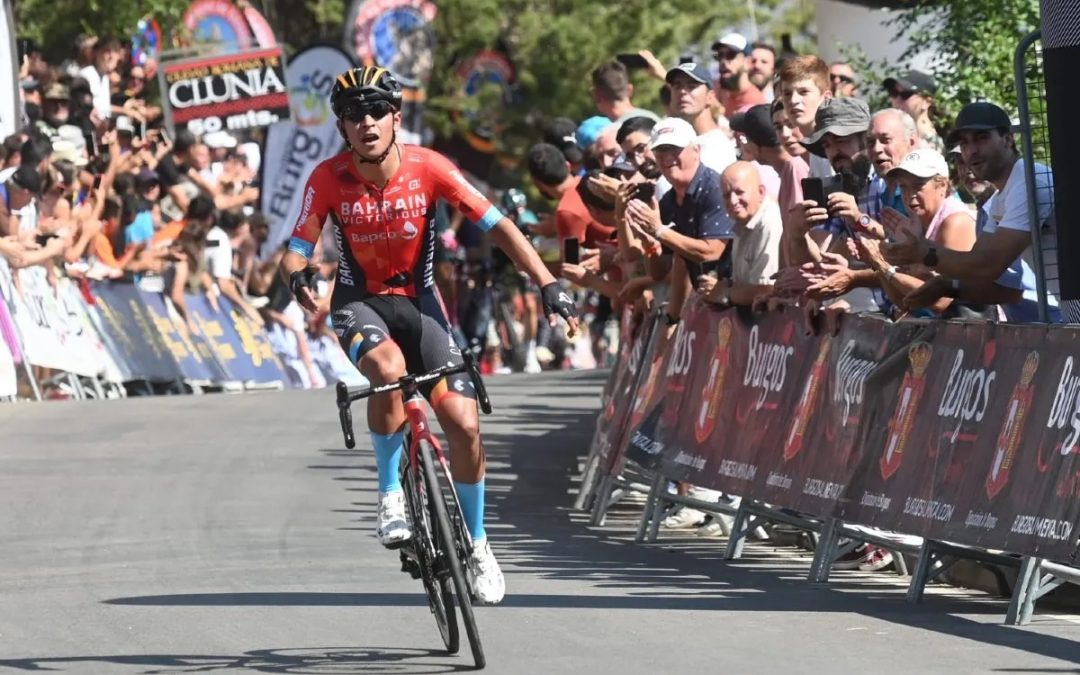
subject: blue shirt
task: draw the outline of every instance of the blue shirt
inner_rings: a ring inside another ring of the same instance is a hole
[[[689,185],[681,203],[677,203],[677,195],[674,189],[669,190],[659,201],[660,214],[664,223],[673,223],[675,231],[685,236],[700,240],[723,239],[729,240],[734,238],[733,226],[725,208],[719,173],[701,164]],[[696,289],[698,276],[703,274],[703,264],[684,259],[692,283]],[[729,246],[720,260],[721,266],[729,257]]]
[[[152,217],[150,211],[143,211],[138,213],[130,224],[124,229],[124,235],[125,247],[137,244],[149,242],[154,233],[154,229]]]

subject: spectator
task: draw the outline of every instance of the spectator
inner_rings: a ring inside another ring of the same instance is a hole
[[[906,306],[910,308],[926,307],[947,296],[975,303],[994,303],[1017,304],[1016,285],[1023,286],[1022,296],[1028,296],[1028,285],[1015,279],[1015,270],[1023,267],[1016,262],[1031,244],[1031,229],[1024,163],[1019,154],[1009,118],[1003,109],[989,102],[977,102],[966,105],[958,116],[949,140],[958,145],[964,164],[970,169],[974,179],[990,182],[997,191],[982,207],[986,214],[979,237],[971,251],[956,251],[901,229],[896,242],[881,246],[884,257],[893,265],[922,264],[941,275],[932,278],[907,297]],[[1035,168],[1038,224],[1044,229],[1044,256],[1050,258],[1056,254],[1053,230],[1052,175],[1047,166],[1036,163]],[[1074,321],[1067,304],[1065,313],[1067,321]],[[1003,288],[1013,290],[1002,300]],[[1016,307],[1017,315],[1022,317],[1022,307]]]
[[[193,161],[192,150],[196,143],[195,135],[186,129],[179,129],[177,133],[170,152],[166,153],[157,164],[156,171],[160,180],[162,190],[166,193],[166,199],[171,201],[174,209],[182,213],[186,210],[191,200],[191,191],[185,187],[185,183],[191,184],[188,176],[191,165]],[[163,213],[171,206],[167,203],[163,203],[162,207]]]
[[[560,241],[571,237],[591,248],[595,248],[602,242],[610,241],[615,228],[603,225],[596,221],[585,204],[578,188],[581,179],[570,174],[570,165],[557,147],[545,143],[533,145],[528,154],[527,165],[534,184],[545,196],[558,202],[555,214],[555,229]]]
[[[598,112],[619,126],[628,118],[640,116],[649,117],[655,121],[659,118],[649,110],[635,107],[631,101],[635,89],[629,78],[626,67],[618,61],[610,61],[599,66],[592,71],[592,98]]]
[[[718,101],[723,107],[725,115],[729,117],[752,106],[767,102],[761,90],[751,82],[749,75],[749,58],[751,51],[749,44],[745,37],[737,33],[728,33],[714,43],[712,48],[719,65],[719,77],[716,93]]]
[[[93,111],[96,116],[96,125],[112,116],[114,112],[119,113],[125,112],[121,106],[113,106],[111,98],[111,77],[116,71],[121,59],[121,44],[114,38],[106,38],[97,40],[93,47],[93,64],[82,68],[79,72],[79,76],[88,82],[93,101]]]
[[[785,61],[781,67],[779,76],[783,103],[789,121],[797,127],[804,138],[808,137],[815,132],[816,116],[818,109],[824,101],[832,96],[829,83],[828,68],[823,60],[814,55],[802,55]],[[826,158],[811,154],[808,159],[811,177],[826,177],[832,175],[833,169]]]
[[[777,152],[765,151],[765,161],[769,162],[780,174],[780,187],[778,193],[778,200],[781,216],[785,223],[784,239],[781,248],[781,267],[789,267],[794,256],[790,239],[792,235],[787,226],[788,214],[803,201],[802,180],[809,176],[809,167],[806,161],[807,149],[799,142],[802,137],[801,132],[789,120],[781,99],[776,99],[771,106],[773,124],[781,145]]]
[[[858,79],[852,67],[847,62],[834,62],[829,68],[829,74],[831,85],[831,92],[834,97],[859,96],[858,87]]]
[[[719,127],[712,111],[712,105],[716,102],[715,95],[708,84],[710,79],[708,72],[703,65],[693,62],[684,62],[668,71],[666,79],[672,94],[671,108],[673,112],[672,116],[690,123],[698,135],[695,145],[700,150],[701,162],[718,174],[736,160],[734,141]]]
[[[217,293],[227,298],[236,309],[245,313],[253,320],[261,324],[263,320],[259,314],[242,295],[233,271],[234,259],[231,236],[240,225],[240,218],[226,212],[221,213],[205,235],[205,246],[203,251],[202,268],[206,270]]]
[[[656,256],[649,257],[649,272],[657,282],[670,276],[670,298],[663,319],[667,326],[667,339],[673,333],[691,288],[697,289],[704,272],[704,263],[719,260],[725,253],[732,235],[729,218],[725,212],[719,174],[703,164],[695,130],[686,120],[666,117],[655,126],[650,145],[662,171],[673,188],[657,204],[655,199],[649,204],[634,198],[626,207],[626,220],[646,241],[658,243],[672,252],[670,269]],[[662,523],[667,528],[706,527],[706,515],[697,509],[682,508],[668,516]],[[680,486],[697,499],[716,503],[721,497],[720,492],[689,486]],[[713,533],[712,528],[698,530],[704,537]]]
[[[543,136],[544,142],[554,146],[562,152],[566,160],[571,166],[571,174],[580,175],[584,160],[584,154],[578,144],[576,135],[577,125],[567,117],[559,117],[553,119],[546,125]]]
[[[186,214],[186,219],[156,233],[153,242],[168,250],[173,259],[173,264],[166,274],[166,287],[169,298],[191,332],[198,333],[198,328],[186,303],[185,291],[200,288],[206,292],[211,304],[217,308],[216,292],[207,282],[204,253],[208,234],[215,221],[213,201],[201,194],[190,201]]]
[[[610,167],[621,152],[615,139],[617,128],[607,117],[599,116],[587,118],[577,129],[575,135],[578,146],[584,154],[584,160],[583,165],[586,170],[598,168],[603,169]]]
[[[622,124],[617,133],[616,138],[627,160],[646,180],[655,181],[657,198],[661,197],[670,189],[670,185],[660,171],[653,152],[649,147],[652,131],[656,123],[652,119],[645,117],[631,117]]]
[[[884,82],[884,86],[894,107],[907,113],[915,120],[919,135],[926,147],[932,148],[940,152],[944,152],[944,144],[934,123],[939,115],[933,98],[938,88],[934,77],[922,72],[913,70],[902,76],[889,77]]]
[[[740,161],[727,168],[721,180],[725,205],[733,226],[730,279],[719,280],[711,276],[703,276],[699,281],[699,288],[708,300],[724,306],[751,306],[759,296],[770,294],[773,284],[772,278],[779,268],[779,253],[783,229],[778,204],[766,196],[766,191],[760,180],[760,174],[752,163]]]
[[[774,83],[776,71],[776,51],[772,45],[761,42],[755,42],[752,46],[749,65],[749,78],[752,84],[762,91],[766,102],[771,103],[776,97],[774,89]]]
[[[888,178],[898,182],[910,217],[905,216],[895,209],[887,208],[881,216],[888,232],[893,233],[903,229],[910,233],[954,250],[969,251],[974,244],[976,236],[975,219],[965,205],[953,197],[947,162],[937,151],[923,149],[910,152],[900,163],[889,171]],[[860,256],[877,274],[879,283],[893,303],[901,304],[907,294],[920,286],[933,275],[920,265],[904,269],[888,264],[879,251],[878,240],[860,238]],[[942,314],[951,309],[947,317],[973,318],[952,303],[952,298],[940,298],[931,307],[934,313]]]
[[[4,160],[1,169],[6,169],[19,166],[21,163],[21,148],[25,138],[20,134],[13,134],[5,139],[3,144],[4,156]]]
[[[67,86],[59,82],[55,82],[45,91],[42,113],[42,119],[36,124],[36,128],[50,137],[55,137],[58,133],[59,128],[67,123],[70,115],[70,92]]]
[[[36,217],[31,228],[24,227],[25,218],[21,215],[29,208],[33,208],[35,196],[41,192],[41,180],[39,174],[30,167],[22,166],[0,172],[0,182],[2,186],[3,206],[0,210],[0,236],[16,236],[23,230],[36,228]]]
[[[734,116],[731,121],[731,128],[735,132],[740,151],[740,158],[751,163],[758,169],[761,181],[770,199],[777,200],[779,196],[780,176],[773,164],[780,164],[782,148],[772,121],[769,104],[760,104]],[[764,161],[767,153],[772,163]]]

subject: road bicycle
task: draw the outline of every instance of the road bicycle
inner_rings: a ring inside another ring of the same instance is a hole
[[[460,373],[468,373],[481,410],[488,415],[491,411],[490,402],[472,354],[463,349],[464,364],[442,367],[422,375],[406,375],[391,384],[352,390],[342,381],[337,384],[337,405],[346,448],[355,448],[351,403],[375,395],[401,390],[408,422],[408,429],[405,442],[408,452],[403,453],[400,472],[412,536],[400,544],[399,554],[403,571],[422,581],[429,603],[448,653],[456,654],[461,646],[454,600],[456,596],[477,670],[484,668],[486,662],[472,607],[475,596],[471,579],[463,566],[473,554],[473,541],[466,527],[446,457],[441,445],[431,431],[423,398],[418,391],[421,385]]]

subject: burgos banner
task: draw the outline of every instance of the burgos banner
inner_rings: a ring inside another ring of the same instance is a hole
[[[290,118],[290,112],[283,53],[280,46],[217,56],[207,56],[165,63],[159,72],[166,110],[170,124],[174,129],[185,127],[197,135],[224,130],[231,131],[267,126]]]
[[[277,245],[286,239],[299,214],[304,196],[304,185],[313,168],[320,162],[338,153],[344,145],[329,104],[329,96],[336,76],[353,66],[350,56],[338,48],[329,46],[311,46],[298,53],[288,64],[289,99],[293,113],[290,120],[276,123],[268,128],[262,153],[261,209],[270,221],[270,246],[264,247],[263,256],[269,256]]]

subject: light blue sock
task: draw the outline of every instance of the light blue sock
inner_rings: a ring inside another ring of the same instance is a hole
[[[402,490],[399,474],[399,467],[404,444],[405,431],[401,431],[391,434],[381,434],[370,432],[376,458],[379,488],[380,493],[398,491]]]
[[[485,479],[482,478],[478,483],[472,484],[455,481],[455,486],[466,526],[473,540],[476,541],[487,538],[483,523],[484,515]]]

